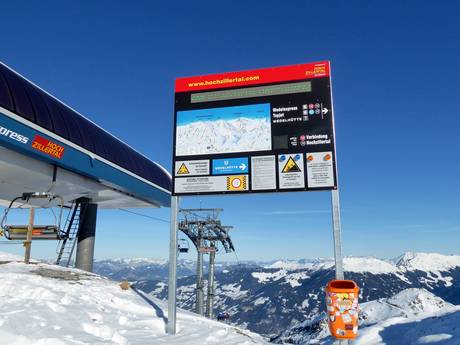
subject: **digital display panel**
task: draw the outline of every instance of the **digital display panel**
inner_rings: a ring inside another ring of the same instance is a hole
[[[173,195],[192,195],[205,194],[329,190],[337,187],[335,147],[329,61],[316,63],[176,79],[173,166]]]
[[[237,99],[272,96],[296,93],[311,92],[311,82],[298,82],[296,83],[292,83],[276,85],[244,88],[240,88],[222,91],[216,91],[196,93],[191,94],[191,103],[207,102]]]

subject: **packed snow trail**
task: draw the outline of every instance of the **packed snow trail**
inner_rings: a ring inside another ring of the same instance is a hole
[[[260,336],[220,323],[203,318],[189,312],[178,311],[177,335],[173,336],[167,335],[165,331],[167,316],[166,303],[145,296],[141,293],[131,290],[123,291],[117,283],[93,274],[74,269],[68,269],[41,263],[27,265],[18,261],[10,261],[13,257],[0,254],[0,280],[2,284],[0,292],[0,345],[64,345],[77,344],[81,345],[118,344],[122,345],[183,344],[197,345],[210,344],[249,345],[266,343]]]

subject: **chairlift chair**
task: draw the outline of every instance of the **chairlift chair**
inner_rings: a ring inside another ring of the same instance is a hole
[[[189,251],[189,244],[187,240],[185,239],[180,239],[178,242],[178,249],[179,253],[188,253]]]
[[[55,219],[55,223],[51,225],[34,225],[32,231],[32,240],[61,240],[65,238],[65,234],[61,229],[61,223],[64,205],[64,201],[62,197],[51,193],[34,192],[32,193],[24,193],[20,196],[13,199],[9,205],[5,210],[0,225],[5,238],[9,240],[27,240],[28,225],[7,225],[7,217],[15,202],[22,200],[26,204],[32,199],[49,199],[48,204],[51,204],[52,201],[56,199],[60,200],[59,211],[58,217],[53,213]]]
[[[226,321],[228,320],[230,316],[228,312],[226,311],[222,311],[224,312],[219,312],[217,316],[217,320],[220,321]]]

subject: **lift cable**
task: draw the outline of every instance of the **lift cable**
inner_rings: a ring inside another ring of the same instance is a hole
[[[22,245],[25,243],[22,241],[7,241],[9,242],[2,240],[0,240],[0,245]]]
[[[136,215],[152,219],[153,220],[154,220],[166,223],[170,223],[170,221],[165,219],[160,218],[148,215],[140,213],[126,209],[119,208],[119,210]]]
[[[237,263],[238,267],[239,266],[241,265],[237,254],[236,253],[235,249],[233,252],[235,256]]]

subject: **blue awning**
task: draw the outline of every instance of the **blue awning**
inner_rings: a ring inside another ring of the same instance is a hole
[[[43,129],[50,132],[82,149],[90,152],[97,158],[110,162],[112,168],[123,168],[116,174],[120,175],[124,169],[130,172],[126,190],[134,195],[138,195],[136,191],[128,190],[132,184],[132,179],[138,177],[140,181],[147,180],[152,188],[158,187],[161,192],[168,194],[171,190],[171,178],[168,172],[159,165],[144,156],[103,129],[30,82],[0,62],[0,106],[25,120],[23,123],[30,123]],[[168,206],[169,196],[163,195],[158,203],[164,206]],[[102,179],[112,181],[106,176],[92,176]],[[115,184],[120,185],[120,177],[119,175]]]

